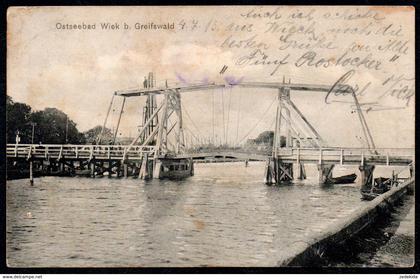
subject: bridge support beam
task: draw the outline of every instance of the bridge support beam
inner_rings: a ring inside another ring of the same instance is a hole
[[[156,162],[154,166],[153,173],[153,178],[159,179],[161,175],[161,170],[162,162],[161,162],[158,160],[156,160]]]
[[[321,184],[325,184],[332,183],[332,179],[331,181],[332,175],[332,171],[335,165],[333,164],[328,164],[322,163],[317,165],[319,173],[319,183]]]
[[[64,175],[65,171],[65,166],[64,161],[63,163],[64,158],[62,158],[59,163],[59,171],[60,175]]]
[[[306,179],[306,173],[305,168],[303,163],[296,163],[294,166],[294,167],[296,171],[295,174],[296,172],[296,178],[300,180]]]
[[[375,167],[374,165],[369,165],[363,164],[365,165],[360,165],[359,168],[361,175],[361,191],[370,191],[371,187],[372,187],[373,175],[373,174]]]
[[[124,162],[123,165],[123,172],[124,178],[127,178],[128,176],[128,164]]]
[[[108,167],[107,170],[108,174],[108,178],[111,178],[112,176],[112,170],[113,166],[112,165],[112,161],[110,160],[106,163],[108,163]]]
[[[153,161],[148,159],[148,154],[145,154],[142,161],[140,168],[139,177],[137,178],[146,180],[152,178],[153,172]]]
[[[96,170],[96,165],[94,160],[91,160],[89,164],[90,164],[91,177],[93,177],[94,179]]]
[[[288,182],[292,180],[293,180],[293,163],[285,163],[280,160],[281,159],[275,158],[269,158],[266,165],[265,184],[270,185],[274,183],[276,184],[280,184],[283,182]]]
[[[268,158],[267,162],[266,160],[265,174],[264,183],[268,185],[270,185],[277,182],[275,180],[274,165],[274,160],[273,162],[272,158]]]
[[[278,159],[276,163],[277,167],[277,184],[281,183],[282,182],[287,182],[293,180],[293,163],[286,163],[280,162],[282,161]]]

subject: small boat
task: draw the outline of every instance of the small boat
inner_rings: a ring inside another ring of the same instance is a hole
[[[386,192],[390,190],[392,186],[392,180],[388,178],[380,177],[374,179],[374,185],[372,188],[372,192],[374,193],[381,194]]]
[[[175,158],[167,157],[160,157],[156,166],[156,170],[154,176],[155,178],[164,179],[162,178],[175,179],[180,179],[192,176],[194,175],[194,171],[193,160],[190,158],[185,158],[173,157]]]
[[[374,179],[374,185],[371,186],[369,191],[361,191],[361,195],[362,195],[361,199],[369,201],[372,200],[378,196],[390,190],[392,186],[392,180],[388,178],[380,177]]]
[[[330,179],[331,181],[331,183],[338,184],[345,184],[354,183],[354,182],[357,177],[357,175],[353,173],[353,174],[346,175],[337,177],[334,177]]]
[[[362,197],[360,198],[363,200],[371,201],[372,200],[378,196],[381,195],[376,193],[370,192],[361,192]]]

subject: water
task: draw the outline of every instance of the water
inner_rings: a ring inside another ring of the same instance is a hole
[[[29,186],[28,179],[7,182],[7,265],[14,267],[80,267],[203,266],[275,266],[280,258],[290,254],[293,246],[300,242],[309,240],[316,233],[325,229],[340,218],[344,218],[361,205],[359,189],[356,184],[339,186],[319,187],[316,169],[307,168],[308,179],[290,186],[268,187],[263,183],[264,163],[251,163],[247,169],[243,163],[222,163],[218,164],[195,164],[195,176],[182,181],[154,180],[146,182],[138,179],[45,177],[36,179],[34,187]]]

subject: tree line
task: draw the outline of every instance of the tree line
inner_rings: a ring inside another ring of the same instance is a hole
[[[48,108],[38,111],[33,110],[30,106],[24,103],[14,102],[10,96],[6,96],[6,129],[7,143],[15,143],[17,134],[19,135],[21,144],[37,143],[52,144],[95,144],[98,136],[103,128],[98,125],[84,132],[79,131],[75,122],[69,118],[67,114],[55,108]],[[110,129],[105,128],[102,138],[102,144],[108,144],[112,139],[112,133]]]
[[[24,103],[14,102],[10,96],[6,96],[6,125],[7,143],[16,143],[16,134],[19,134],[21,144],[28,144],[32,143],[37,144],[41,143],[48,144],[97,144],[97,139],[102,130],[102,126],[98,125],[84,132],[79,131],[75,122],[69,118],[67,114],[55,108],[46,108],[43,110],[35,111],[28,105]],[[274,131],[263,131],[257,138],[248,140],[248,144],[263,144],[269,146],[273,145]],[[101,144],[108,144],[112,141],[113,135],[111,129],[105,128],[102,137]],[[280,142],[281,146],[285,146],[285,137],[281,135]]]

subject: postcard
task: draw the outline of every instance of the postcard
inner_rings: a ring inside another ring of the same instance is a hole
[[[9,7],[7,14],[7,150],[6,257],[8,267],[164,267],[325,267],[412,267],[414,263],[415,107],[415,9],[411,6],[44,6],[24,7]]]

